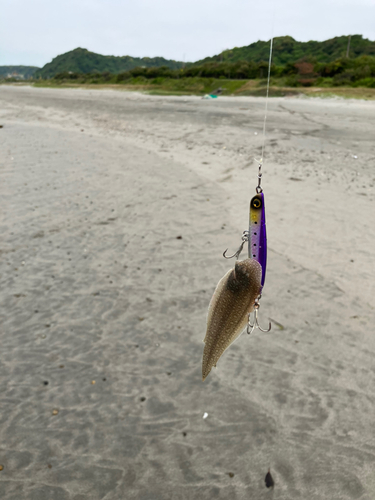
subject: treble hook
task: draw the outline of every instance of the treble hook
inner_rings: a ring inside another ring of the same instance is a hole
[[[270,331],[271,329],[271,322],[269,322],[269,326],[268,329],[262,329],[259,324],[258,319],[258,312],[260,305],[260,297],[259,297],[255,300],[254,307],[254,322],[252,325],[250,322],[250,313],[249,312],[249,316],[247,328],[247,333],[250,335],[256,328],[265,333]]]
[[[238,249],[234,254],[230,256],[226,256],[226,254],[228,250],[228,247],[223,253],[223,257],[227,259],[232,259],[230,258],[236,257],[237,260],[243,249],[245,243],[248,241],[249,237],[249,231],[243,231],[242,238],[242,242],[239,248]]]

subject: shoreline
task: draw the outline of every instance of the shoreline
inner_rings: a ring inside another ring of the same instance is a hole
[[[141,92],[146,95],[175,96],[202,96],[210,92],[189,90],[169,89],[162,86],[150,84],[145,85],[137,84],[82,84],[66,83],[60,84],[49,81],[43,83],[33,82],[0,82],[0,85],[23,86],[28,86],[36,88],[72,89],[76,88],[80,88],[88,90],[103,90],[107,89],[130,92]],[[334,98],[363,100],[370,101],[375,100],[375,89],[363,87],[292,87],[274,86],[271,84],[269,98],[282,97],[318,97],[326,99]],[[264,97],[266,91],[266,87],[259,86],[259,81],[244,81],[242,85],[232,93],[225,93],[218,97],[242,97],[246,96],[257,97]],[[221,80],[215,79],[215,83],[210,86],[216,88],[225,83]]]

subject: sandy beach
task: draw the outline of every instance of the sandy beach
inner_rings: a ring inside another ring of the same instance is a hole
[[[219,279],[235,264],[222,258],[223,250],[235,251],[248,224],[249,203],[257,183],[257,165],[253,158],[260,158],[265,99],[250,97],[224,97],[207,101],[197,97],[152,96],[111,90],[49,89],[1,85],[0,94],[1,289],[0,422],[0,500],[265,500],[375,499],[375,168],[375,102],[297,97],[271,98],[269,104],[263,183],[266,205],[268,240],[268,271],[260,311],[261,324],[273,323],[271,333],[243,334],[202,383],[201,366],[208,304]],[[269,467],[276,485],[267,490],[264,479]]]

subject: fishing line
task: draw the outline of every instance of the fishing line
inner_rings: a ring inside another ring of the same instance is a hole
[[[269,89],[272,58],[273,42],[273,22],[272,26],[272,30],[270,42],[270,47],[269,58],[268,71],[267,84],[266,95],[265,112],[263,126],[263,137],[261,158],[259,164],[257,193],[262,191],[261,185],[262,171],[261,171],[263,163],[265,146],[266,132],[266,125],[268,109]],[[269,449],[268,456],[269,468],[267,473],[265,477],[265,484],[267,488],[274,488],[274,480],[271,474],[271,468],[272,458],[275,454],[275,452],[278,448],[277,438],[275,438],[275,442],[272,448],[274,449]],[[254,326],[257,319],[257,313],[259,309],[259,299],[256,303],[255,308],[255,317]],[[274,419],[276,427],[277,428],[278,417],[273,410],[271,413]],[[251,325],[249,319],[248,330]],[[271,322],[269,325],[269,330],[271,327]],[[260,328],[261,332],[263,330]]]
[[[270,50],[267,83],[267,90],[263,126],[262,157],[258,161],[258,183],[255,194],[250,200],[249,223],[248,230],[243,231],[241,245],[233,255],[226,255],[228,248],[222,255],[228,259],[235,257],[236,261],[234,268],[230,269],[219,282],[210,301],[207,318],[207,325],[202,362],[202,380],[204,381],[217,363],[225,351],[239,336],[244,331],[251,335],[256,329],[267,334],[271,329],[270,321],[267,329],[261,328],[258,318],[261,297],[265,281],[267,261],[267,243],[265,205],[265,198],[261,185],[263,157],[265,148],[266,128],[273,43],[273,31],[270,43]],[[274,483],[270,469],[265,477],[266,488],[273,487]],[[246,242],[248,242],[248,259],[238,260]],[[269,450],[269,464],[274,454],[274,450]],[[274,419],[277,430],[277,414]],[[251,323],[251,314],[255,315]],[[278,444],[275,437],[275,448]]]
[[[266,124],[268,108],[269,87],[270,81],[271,63],[272,59],[273,39],[273,31],[272,29],[272,34],[270,42],[270,50],[269,57],[268,72],[267,85],[266,96],[265,111],[263,127],[263,141],[262,145],[261,162],[263,162],[265,145],[266,131]]]

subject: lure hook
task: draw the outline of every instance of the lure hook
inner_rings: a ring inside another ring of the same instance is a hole
[[[254,307],[254,323],[252,324],[251,325],[250,318],[251,313],[249,313],[249,318],[247,328],[247,333],[250,335],[256,328],[265,333],[269,332],[271,329],[271,322],[269,322],[269,326],[268,329],[264,329],[259,325],[258,318],[258,313],[260,306],[260,297],[259,297],[255,300]]]
[[[236,257],[237,260],[243,249],[244,245],[249,239],[249,231],[243,231],[242,238],[242,242],[239,248],[238,249],[234,254],[230,256],[226,256],[228,249],[226,249],[223,253],[223,257],[227,259],[232,259],[230,258]]]

